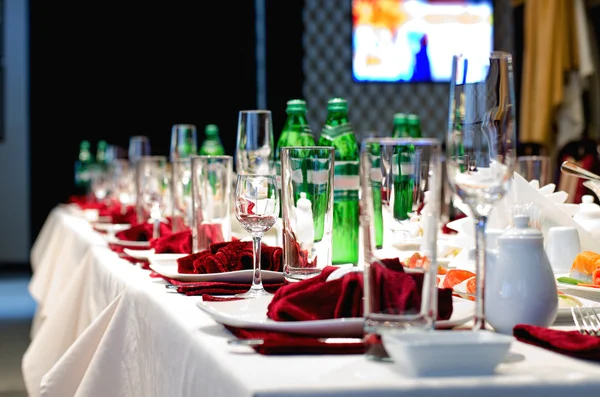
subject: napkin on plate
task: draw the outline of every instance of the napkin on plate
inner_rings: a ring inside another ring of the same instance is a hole
[[[211,244],[209,249],[180,258],[177,260],[179,272],[201,274],[218,273],[242,270],[253,269],[253,255],[252,242],[244,241],[232,241],[228,242]],[[279,247],[273,247],[265,244],[261,244],[261,270],[282,271],[283,267],[282,260],[282,249]]]
[[[116,224],[126,224],[137,225],[137,214],[134,206],[128,206],[125,211],[125,213],[121,213],[121,207],[117,206],[110,211],[107,215],[111,218],[111,223]],[[99,216],[104,216],[101,212]]]
[[[197,281],[193,282],[176,280],[153,272],[150,277],[158,277],[163,279],[173,285],[177,287],[175,290],[180,293],[190,296],[202,296],[208,299],[214,299],[213,295],[233,295],[246,292],[250,289],[252,283],[238,283],[211,281]],[[286,283],[263,283],[265,289],[270,292],[274,292]],[[228,300],[232,298],[225,298]]]
[[[547,349],[559,353],[586,360],[600,361],[600,337],[591,336],[582,334],[577,331],[570,331],[551,329],[532,325],[518,324],[513,329],[513,334],[519,341]]]
[[[326,266],[318,276],[284,286],[277,291],[268,307],[267,316],[276,321],[304,321],[339,318],[356,317],[363,317],[363,272],[351,272],[335,280],[327,281],[327,277],[338,268],[333,266]],[[419,284],[423,281],[422,274],[408,274],[403,271],[400,262],[397,258],[381,260],[387,267],[375,266],[375,277],[380,278],[379,283],[388,287],[382,289],[380,306],[407,307],[415,307],[420,305],[420,289]],[[452,313],[452,288],[439,288],[438,293],[438,319],[443,320],[449,319]]]
[[[118,253],[119,257],[132,263],[132,264],[136,264],[140,265],[144,269],[149,269],[149,261],[147,260],[136,258],[125,253],[124,248],[138,249],[135,247],[130,247],[113,244],[109,243],[109,247],[112,251]]]
[[[158,238],[150,240],[150,247],[155,249],[155,253],[171,253],[190,254],[192,251],[192,231],[188,229],[178,232],[164,235]]]
[[[149,241],[152,239],[153,229],[153,225],[150,223],[142,223],[132,226],[131,228],[116,233],[115,237],[121,240],[130,241]],[[161,222],[160,225],[160,236],[166,236],[172,233],[170,226]]]
[[[359,339],[329,338],[320,338],[312,336],[301,335],[283,332],[261,330],[240,328],[225,325],[225,328],[229,330],[232,334],[240,339],[245,339],[262,340],[262,343],[252,346],[255,351],[264,355],[287,355],[300,354],[304,355],[321,354],[363,354],[365,351],[365,343]]]

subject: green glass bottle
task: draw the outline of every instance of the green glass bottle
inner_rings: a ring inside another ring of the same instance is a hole
[[[421,129],[421,125],[419,116],[415,114],[409,114],[407,117],[407,124],[408,136],[409,136],[413,138],[421,138],[422,136]]]
[[[315,142],[313,134],[307,118],[307,111],[306,102],[301,99],[293,99],[286,102],[286,111],[287,117],[276,146],[275,157],[275,166],[278,186],[281,190],[281,158],[280,149],[284,147],[301,146],[315,146]],[[315,233],[315,240],[319,241],[322,237],[323,226],[315,219],[315,224],[316,230],[321,230],[321,233]],[[299,192],[302,191],[306,192],[309,200],[315,205],[312,195],[312,190],[305,186],[303,189],[294,189]],[[307,165],[303,163],[302,168],[305,174],[307,171]],[[282,206],[280,206],[280,215],[281,217]],[[306,180],[306,175],[304,175],[304,180]],[[294,199],[299,199],[299,196]],[[322,223],[323,219],[319,222]]]
[[[398,138],[409,137],[408,131],[407,120],[407,115],[404,113],[397,113],[393,115],[393,119],[392,138]]]
[[[328,101],[328,108],[327,118],[318,143],[322,146],[335,146],[335,171],[333,217],[332,256],[332,264],[358,264],[359,238],[359,147],[351,123],[349,122],[347,101],[342,98],[333,98]]]
[[[83,140],[80,144],[78,158],[75,163],[74,177],[76,194],[79,195],[86,195],[90,193],[91,189],[91,174],[94,161],[91,154],[91,146],[89,141]]]
[[[409,218],[409,214],[412,212],[413,198],[414,182],[412,162],[414,156],[415,150],[413,145],[406,145],[397,147],[393,156],[392,164],[393,186],[393,215],[396,220],[405,220]],[[411,127],[414,131],[414,126],[415,120],[414,115],[407,115],[403,113],[398,113],[394,115],[393,130],[393,138],[414,138],[411,134]]]
[[[219,131],[218,127],[214,124],[208,124],[205,128],[205,139],[199,150],[199,155],[212,155],[214,156],[225,155],[225,151],[219,136]]]
[[[108,143],[104,140],[100,140],[99,142],[98,140],[96,151],[95,162],[98,167],[100,171],[104,171],[108,168],[107,153]]]

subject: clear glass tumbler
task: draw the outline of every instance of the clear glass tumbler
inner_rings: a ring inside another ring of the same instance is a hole
[[[308,146],[310,147],[285,147],[281,149],[282,191],[283,244],[284,276],[288,281],[297,281],[317,275],[325,267],[332,264],[332,232],[333,210],[334,169],[335,147],[330,147]]]
[[[231,240],[231,219],[232,179],[233,156],[191,156],[191,178],[192,200],[192,230],[193,252],[198,252],[209,248],[210,244]]]

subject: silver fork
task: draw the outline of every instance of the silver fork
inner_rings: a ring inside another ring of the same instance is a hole
[[[583,334],[595,336],[600,336],[600,317],[596,312],[593,307],[581,307],[577,306],[571,308],[572,317],[576,325],[579,332]]]

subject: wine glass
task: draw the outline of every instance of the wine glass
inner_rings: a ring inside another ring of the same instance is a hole
[[[252,237],[253,243],[253,268],[252,287],[246,292],[235,296],[243,298],[253,298],[272,294],[264,289],[261,276],[261,240],[263,235],[276,223],[279,212],[279,201],[276,177],[272,175],[238,174],[236,190],[235,213],[236,217],[244,229],[249,232]]]
[[[236,172],[239,174],[258,174],[265,175],[274,174],[274,139],[272,126],[271,111],[267,110],[244,110],[239,112],[238,121],[236,152]]]
[[[140,174],[140,188],[142,208],[153,224],[153,231],[152,238],[156,238],[160,237],[160,224],[168,205],[170,186],[166,156],[144,156],[140,158],[138,166]]]
[[[494,52],[487,58],[470,58],[460,55],[453,57],[446,149],[446,168],[450,187],[470,209],[474,218],[476,234],[475,244],[476,258],[476,289],[475,312],[473,330],[480,330],[486,327],[484,302],[486,249],[485,234],[488,217],[495,206],[510,189],[517,160],[512,56],[505,52]]]

